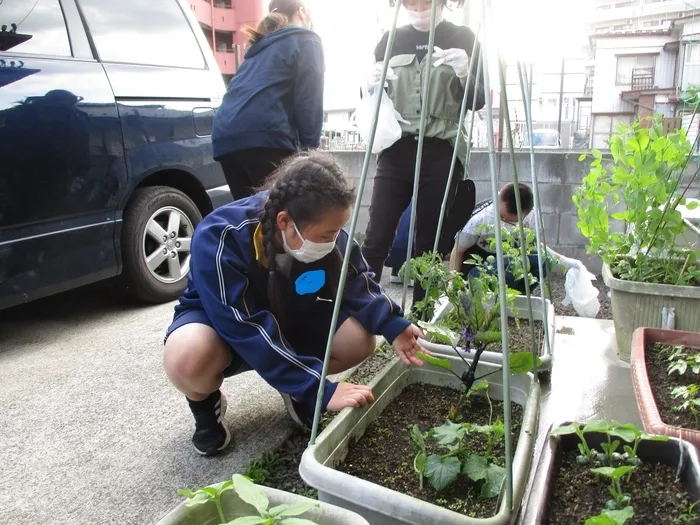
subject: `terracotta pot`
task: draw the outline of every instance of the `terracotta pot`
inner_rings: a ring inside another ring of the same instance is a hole
[[[669,425],[662,421],[652,390],[647,371],[646,358],[647,346],[654,343],[660,343],[668,345],[681,345],[691,348],[700,349],[700,333],[672,330],[666,330],[650,328],[639,328],[633,333],[631,361],[633,383],[636,399],[645,431],[651,434],[657,434],[680,438],[692,444],[696,447],[700,447],[700,431]]]

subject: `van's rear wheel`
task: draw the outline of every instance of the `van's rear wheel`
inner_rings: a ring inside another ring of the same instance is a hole
[[[186,288],[190,262],[191,239],[195,228],[202,218],[201,214],[192,200],[179,190],[163,186],[155,186],[137,189],[124,213],[122,230],[123,278],[127,291],[135,297],[145,302],[162,303],[176,299]]]

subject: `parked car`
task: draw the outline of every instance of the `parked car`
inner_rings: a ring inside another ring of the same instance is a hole
[[[537,129],[532,131],[534,148],[561,148],[561,141],[559,133],[557,130],[547,129]],[[525,133],[523,144],[523,147],[528,148],[530,147],[529,134]]]
[[[0,309],[116,276],[135,297],[153,303],[175,299],[186,286],[192,232],[205,214],[231,199],[220,165],[212,159],[211,132],[214,113],[226,88],[204,34],[186,2],[179,0],[43,0],[39,2],[5,1],[0,8],[0,82]]]

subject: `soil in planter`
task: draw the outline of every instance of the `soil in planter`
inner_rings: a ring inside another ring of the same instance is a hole
[[[693,501],[682,482],[675,480],[675,467],[645,462],[633,472],[631,480],[622,479],[622,490],[631,496],[631,504],[634,509],[634,516],[625,525],[674,525],[680,522],[675,519],[687,512]],[[577,451],[562,452],[560,461],[551,483],[553,489],[549,506],[550,511],[548,520],[544,520],[544,525],[566,525],[583,524],[587,518],[599,515],[610,498],[609,479],[594,475],[588,467],[576,464]],[[700,524],[699,519],[682,523]]]
[[[529,320],[525,319],[520,319],[517,325],[515,318],[509,318],[508,322],[509,344],[509,349],[511,353],[528,351],[532,351],[532,331],[530,325]],[[544,341],[544,329],[542,321],[534,321],[534,329],[536,341],[536,346],[540,352]],[[487,347],[487,351],[502,353],[502,346],[500,342]]]
[[[483,518],[493,516],[497,511],[498,498],[482,499],[479,494],[480,487],[465,476],[461,476],[443,492],[436,492],[426,480],[423,492],[419,491],[419,481],[413,470],[413,461],[416,451],[410,439],[410,429],[415,423],[424,431],[444,423],[452,407],[457,406],[463,394],[453,389],[429,385],[415,384],[407,387],[367,429],[365,434],[356,442],[352,444],[344,463],[336,467],[342,471],[388,488],[472,517]],[[485,397],[475,396],[462,412],[463,421],[484,425],[489,423],[490,407]],[[522,407],[512,403],[513,441],[515,448],[522,423]],[[476,453],[485,451],[486,438],[477,434],[466,439],[470,447]],[[503,417],[503,402],[493,400],[493,421]],[[494,448],[494,455],[503,459],[504,447],[502,442]],[[434,447],[429,453],[438,452]]]
[[[668,375],[667,371],[669,363],[666,358],[670,355],[668,351],[672,346],[657,343],[653,343],[647,347],[646,358],[647,372],[652,390],[662,421],[666,424],[700,431],[700,423],[689,410],[675,411],[674,407],[682,404],[682,399],[675,400],[671,394],[672,388],[700,383],[698,376],[689,369],[683,376],[676,374]],[[688,355],[694,355],[699,351],[695,349],[687,348]]]
[[[275,450],[264,454],[250,463],[247,467],[245,474],[259,484],[293,493],[317,500],[317,491],[304,483],[299,474],[299,466],[302,455],[307,448],[310,436],[308,432],[298,429]],[[376,353],[356,369],[346,381],[358,384],[368,384],[376,375],[395,356],[391,347],[378,349]],[[322,429],[332,422],[337,413],[329,412],[324,417],[322,424]]]

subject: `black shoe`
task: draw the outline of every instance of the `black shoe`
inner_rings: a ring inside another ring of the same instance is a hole
[[[195,419],[196,426],[192,441],[196,452],[203,456],[212,456],[216,455],[228,446],[231,440],[231,436],[229,431],[223,424],[223,418],[225,414],[227,406],[226,399],[219,390],[202,401],[197,402],[187,399]]]
[[[296,424],[305,430],[310,431],[313,425],[313,418],[314,414],[313,410],[307,406],[296,401],[289,394],[280,393],[281,395],[289,415]]]

